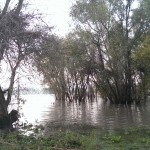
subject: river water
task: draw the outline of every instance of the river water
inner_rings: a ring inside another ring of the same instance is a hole
[[[34,124],[37,122],[44,125],[48,124],[53,125],[67,126],[78,125],[93,126],[103,128],[110,130],[126,128],[134,126],[145,126],[150,125],[150,98],[148,98],[147,103],[140,106],[134,106],[136,105],[128,106],[119,106],[111,105],[107,103],[104,103],[100,98],[96,101],[90,102],[85,102],[80,104],[72,103],[66,103],[58,101],[55,101],[54,95],[46,94],[33,94],[31,95],[22,95],[21,97],[26,100],[25,104],[23,105],[22,106],[21,114],[22,112],[23,116],[19,119],[23,121],[27,120],[29,124],[30,123]]]

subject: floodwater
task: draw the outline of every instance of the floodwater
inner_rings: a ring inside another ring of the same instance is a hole
[[[30,123],[34,124],[37,122],[44,125],[49,124],[65,126],[78,125],[93,126],[107,129],[108,130],[121,129],[130,127],[135,126],[145,126],[150,125],[150,98],[148,98],[147,102],[145,105],[137,106],[134,105],[130,106],[119,106],[111,105],[107,103],[105,103],[99,98],[96,103],[96,101],[90,102],[85,102],[80,104],[74,103],[66,103],[58,101],[55,101],[54,95],[46,94],[38,94],[34,95],[22,95],[21,97],[26,100],[25,104],[22,107],[21,113],[24,115],[20,120],[24,121],[27,120],[29,124]]]

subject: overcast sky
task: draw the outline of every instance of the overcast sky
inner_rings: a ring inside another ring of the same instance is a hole
[[[72,4],[75,0],[28,0],[29,4],[32,4],[29,7],[29,9],[38,10],[39,13],[43,13],[45,17],[45,21],[51,25],[55,27],[55,29],[54,31],[59,35],[64,35],[68,33],[71,29],[70,24],[71,26],[71,18],[69,16],[70,6],[71,8]],[[5,2],[5,0],[0,0],[0,2],[1,8],[2,8]],[[10,4],[15,4],[18,0],[12,0],[12,3]],[[26,3],[27,0],[25,0]]]
[[[46,16],[47,14],[46,21],[47,21],[51,23],[51,25],[54,25],[56,29],[55,30],[57,33],[58,34],[62,35],[68,33],[71,28],[70,29],[71,22],[71,18],[69,17],[69,13],[71,5],[72,5],[72,1],[75,1],[73,0],[31,0],[33,1],[32,3],[32,7],[35,9],[39,9],[39,12],[41,12],[45,14]]]

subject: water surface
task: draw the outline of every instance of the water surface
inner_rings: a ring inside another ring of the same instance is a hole
[[[57,125],[64,126],[81,125],[85,125],[98,127],[107,129],[108,130],[112,130],[121,128],[126,128],[134,126],[145,126],[150,125],[150,99],[148,99],[146,104],[145,105],[137,106],[133,105],[129,107],[125,106],[117,106],[113,105],[113,106],[103,102],[99,97],[98,101],[80,103],[66,103],[58,101],[55,101],[54,95],[46,94],[35,94],[33,95],[22,95],[22,99],[26,99],[26,103],[22,106],[22,110],[21,111],[24,115],[24,117],[22,117],[22,121],[26,119],[29,123],[33,123],[33,124],[37,121],[42,124]]]

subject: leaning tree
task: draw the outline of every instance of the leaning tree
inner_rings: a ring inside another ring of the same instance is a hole
[[[9,121],[13,118],[10,118],[11,114],[8,114],[8,107],[12,99],[14,84],[16,77],[17,69],[22,67],[24,65],[32,58],[34,53],[38,50],[39,50],[39,44],[42,40],[42,33],[40,28],[36,29],[36,25],[32,23],[35,21],[35,16],[37,15],[31,14],[27,14],[23,12],[23,0],[19,0],[16,7],[9,9],[10,0],[6,0],[6,2],[2,12],[1,11],[0,24],[0,58],[1,64],[3,60],[4,61],[8,64],[9,67],[10,79],[8,82],[8,86],[5,90],[0,84],[0,118],[1,122],[3,122],[4,126],[10,126],[10,128],[13,122]],[[14,113],[15,115],[18,113]]]
[[[11,0],[6,0],[4,7],[1,12],[0,17],[0,61],[2,61],[4,57],[4,53],[8,50],[9,40],[13,38],[15,35],[15,31],[16,33],[18,25],[20,18],[21,11],[23,4],[23,0],[19,0],[17,7],[10,10],[9,7]],[[0,87],[0,116],[2,121],[7,115],[8,117],[8,113],[7,108],[8,102],[5,98],[5,91],[2,90],[2,87]],[[7,94],[9,95],[11,94]],[[9,97],[11,96],[7,96]]]

